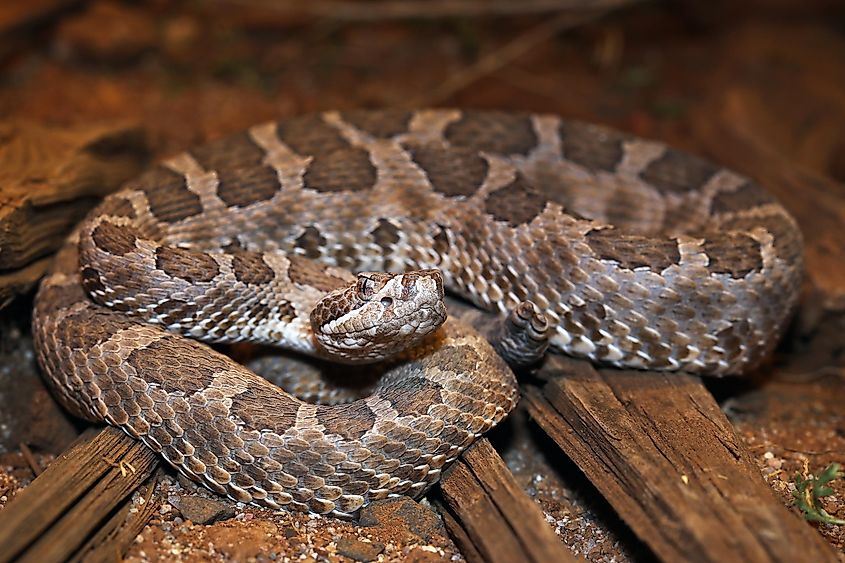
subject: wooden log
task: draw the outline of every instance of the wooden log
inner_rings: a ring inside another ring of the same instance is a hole
[[[698,378],[690,375],[608,370],[596,371],[589,363],[551,355],[542,371],[551,378],[542,390],[530,386],[525,393],[530,415],[576,464],[642,541],[663,561],[743,562],[803,561],[838,562],[833,549],[812,528],[782,505],[774,496],[717,403]]]
[[[503,461],[487,439],[482,438],[445,472],[440,485],[447,506],[454,516],[445,518],[447,527],[462,552],[482,561],[509,563],[515,561],[546,562],[551,561],[563,563],[576,560],[547,523],[539,506],[523,492]],[[454,530],[457,522],[461,529]]]
[[[109,427],[104,429],[90,429],[26,488],[18,494],[0,513],[0,563],[5,563],[12,560],[40,562],[64,561],[72,557],[113,516],[116,508],[126,501],[137,488],[149,478],[159,463],[158,456],[140,442],[131,438],[118,429]]]
[[[140,172],[150,158],[142,129],[132,123],[113,123],[71,128],[53,128],[25,122],[0,123],[0,210],[0,307],[9,302],[13,296],[29,290],[43,273],[49,263],[45,257],[57,249],[68,232],[100,198]]]

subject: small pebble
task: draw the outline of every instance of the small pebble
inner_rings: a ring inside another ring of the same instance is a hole
[[[366,542],[353,538],[343,537],[337,543],[337,552],[342,555],[357,561],[365,563],[375,561],[385,548],[384,544],[372,542]]]
[[[197,524],[207,524],[235,517],[235,511],[231,504],[221,501],[209,499],[199,496],[184,496],[179,500],[178,507],[182,515],[187,519]]]

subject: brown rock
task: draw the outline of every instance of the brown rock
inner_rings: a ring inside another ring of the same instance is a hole
[[[407,497],[397,497],[376,501],[365,507],[361,511],[358,525],[371,527],[388,528],[395,532],[403,529],[409,535],[429,543],[434,535],[445,536],[446,532],[440,517],[432,510]]]
[[[384,544],[372,542],[366,542],[353,538],[345,537],[337,540],[337,549],[338,553],[354,560],[366,563],[376,560],[380,554],[385,550]]]
[[[179,501],[177,507],[184,518],[198,524],[209,524],[221,520],[232,518],[235,514],[234,508],[226,502],[204,498],[199,496],[183,496]]]

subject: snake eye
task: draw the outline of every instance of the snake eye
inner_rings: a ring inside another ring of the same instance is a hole
[[[393,299],[390,297],[383,297],[381,300],[381,304],[386,308],[390,307],[393,303]]]
[[[373,294],[375,286],[375,281],[367,276],[360,275],[358,281],[357,287],[358,297],[363,300],[366,300]]]

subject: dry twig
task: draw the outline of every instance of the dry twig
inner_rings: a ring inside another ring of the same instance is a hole
[[[590,11],[574,12],[565,12],[526,31],[504,45],[482,57],[475,63],[453,75],[433,90],[402,104],[411,107],[422,107],[439,104],[472,84],[506,66],[539,45],[549,40],[561,31],[573,28],[604,15],[609,8],[598,8]],[[637,0],[628,0],[627,2],[621,1],[615,4],[632,3]]]
[[[37,477],[41,474],[43,470],[41,466],[35,458],[32,452],[26,443],[22,442],[19,444],[19,448],[25,460],[31,469],[35,477]]]

